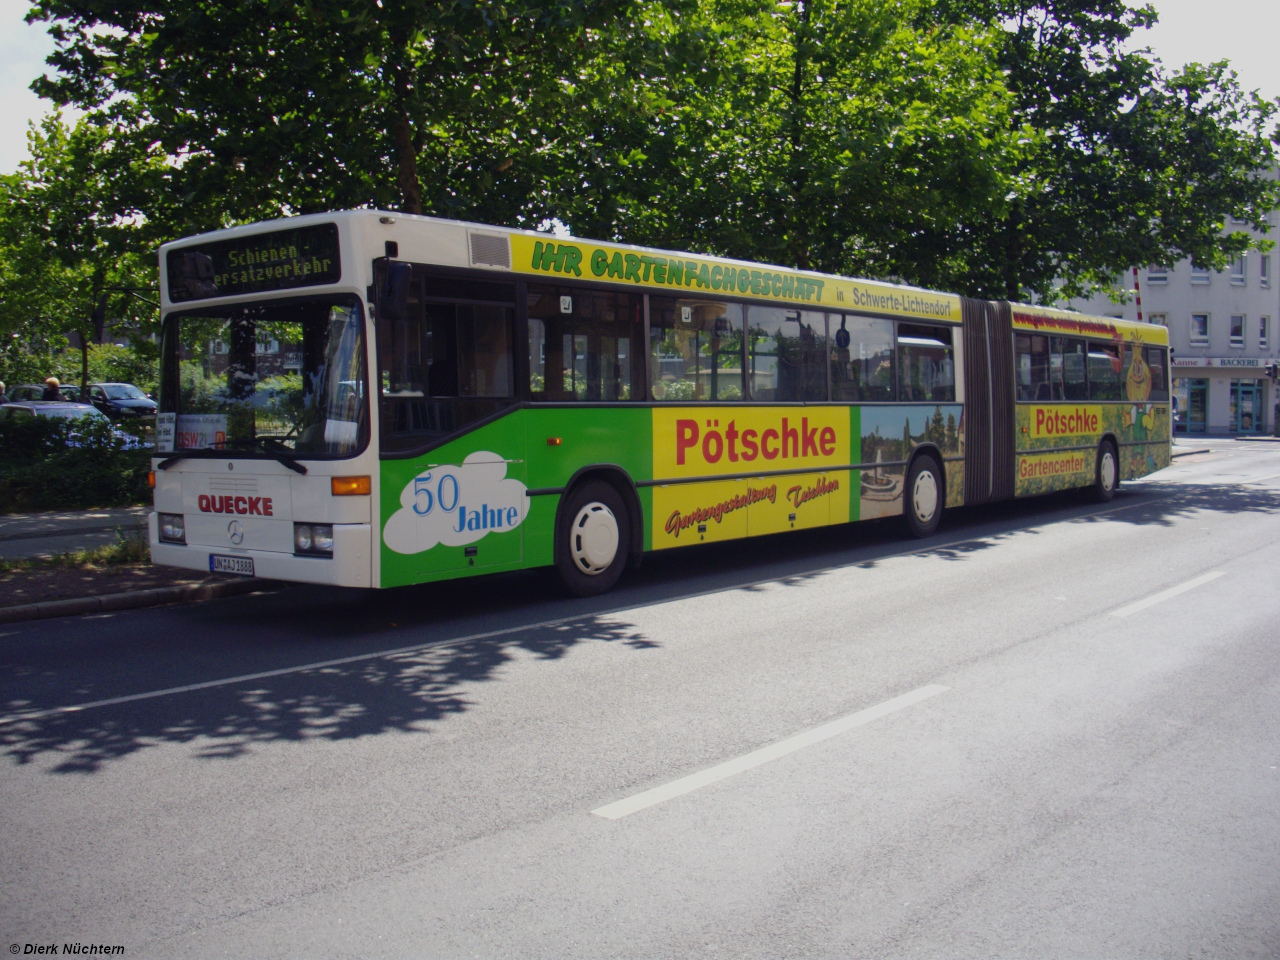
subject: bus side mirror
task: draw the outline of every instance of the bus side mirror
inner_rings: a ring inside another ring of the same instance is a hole
[[[378,303],[379,318],[395,321],[403,319],[409,294],[412,269],[411,264],[395,261],[388,261],[385,279]]]

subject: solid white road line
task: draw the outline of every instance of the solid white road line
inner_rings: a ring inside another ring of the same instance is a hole
[[[596,809],[592,813],[603,818],[615,820],[736,775],[878,719],[948,690],[946,686],[928,685],[864,710],[831,722],[705,770]]]
[[[366,661],[412,654],[455,644],[499,637],[527,631],[555,627],[590,617],[605,617],[775,583],[785,580],[791,575],[783,573],[758,579],[729,584],[655,601],[649,601],[457,637],[417,643],[397,648],[241,675],[70,705],[22,711],[0,716],[0,727],[10,724],[191,692],[228,686]],[[875,557],[880,561],[915,555],[924,555],[969,543],[990,541],[994,534],[961,536],[938,543],[914,545]],[[1086,520],[1148,505],[1146,500],[1092,512],[1075,520]],[[865,563],[865,557],[854,560],[808,571],[807,575],[821,575]],[[1034,531],[1045,524],[1037,524],[1025,529]],[[0,636],[18,635],[21,631],[14,631]],[[1072,518],[1066,518],[1056,522],[1072,522]]]
[[[397,648],[361,654],[161,689],[83,703],[38,710],[33,710],[0,716],[0,726],[22,721],[33,720],[196,691],[236,685],[259,680],[308,672],[372,660],[392,658],[423,652],[441,647],[502,636],[523,631],[560,626],[590,616],[580,615],[433,641],[421,642]]]
[[[1111,616],[1125,618],[1188,591],[1224,576],[1224,572],[1214,571],[1200,576],[1186,582],[1163,591],[1147,598],[1111,612]]]

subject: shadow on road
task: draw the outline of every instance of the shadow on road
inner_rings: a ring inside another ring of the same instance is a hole
[[[8,756],[21,765],[45,753],[57,757],[51,773],[91,773],[107,762],[160,743],[191,744],[197,757],[231,758],[244,754],[254,743],[319,738],[342,740],[393,731],[427,731],[431,722],[472,707],[466,688],[490,679],[520,651],[546,661],[558,659],[573,645],[594,641],[620,643],[640,650],[654,645],[628,625],[592,615],[497,638],[491,637],[419,646],[417,650],[380,654],[204,689],[86,710],[11,721],[0,726],[0,743]],[[31,706],[10,704],[17,714]]]
[[[1151,484],[1126,487],[1111,505],[1088,504],[1072,493],[948,512],[941,532],[929,541],[906,541],[897,521],[881,521],[693,548],[652,556],[612,594],[587,600],[549,599],[545,576],[528,572],[375,592],[296,586],[272,595],[33,625],[0,637],[0,687],[6,718],[0,720],[0,748],[16,763],[45,762],[57,773],[92,773],[108,762],[163,743],[189,744],[196,756],[211,759],[240,757],[255,744],[316,738],[339,740],[395,731],[430,732],[435,721],[473,708],[478,685],[498,679],[499,671],[519,655],[555,662],[579,643],[612,642],[643,654],[660,640],[643,636],[625,614],[628,609],[715,592],[760,589],[764,584],[799,585],[841,566],[869,566],[910,551],[958,561],[1049,524],[1068,522],[1165,525],[1200,512],[1280,514],[1280,491],[1261,487]],[[218,685],[72,712],[54,712],[57,708],[211,682]]]

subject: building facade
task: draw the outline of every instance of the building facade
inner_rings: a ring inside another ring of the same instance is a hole
[[[1071,301],[1071,308],[1082,312],[1167,325],[1172,352],[1173,386],[1176,408],[1175,421],[1179,432],[1227,435],[1275,434],[1279,396],[1272,372],[1280,359],[1276,325],[1280,320],[1280,284],[1276,275],[1278,249],[1264,253],[1250,251],[1223,273],[1201,269],[1186,260],[1169,267],[1150,265],[1127,274],[1127,287],[1140,295],[1125,304],[1116,304],[1104,296]],[[1273,229],[1280,218],[1275,210],[1268,216]],[[1246,230],[1245,226],[1232,223],[1231,229]]]

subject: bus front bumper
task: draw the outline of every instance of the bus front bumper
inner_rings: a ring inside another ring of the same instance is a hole
[[[281,552],[214,547],[200,544],[185,545],[159,541],[158,515],[153,511],[148,517],[149,537],[152,560],[154,564],[210,573],[212,556],[251,559],[254,577],[292,582],[311,583],[350,587],[372,587],[371,556],[372,529],[370,524],[333,524],[334,548],[332,557],[313,557]]]

